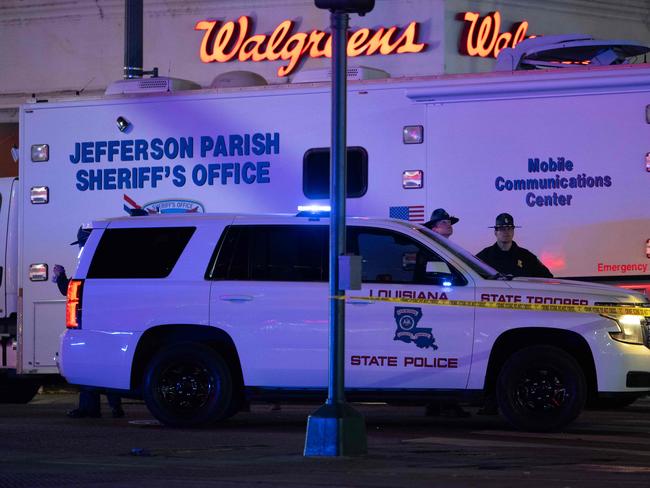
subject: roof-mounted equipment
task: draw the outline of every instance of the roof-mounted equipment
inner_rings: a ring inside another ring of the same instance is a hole
[[[595,40],[592,36],[577,34],[564,35],[540,36],[524,40],[512,48],[503,49],[497,58],[494,71],[509,71],[551,68],[561,68],[585,66],[599,66],[623,64],[628,64],[633,61],[635,57],[643,55],[650,51],[650,47],[632,41],[618,40]]]
[[[304,83],[327,82],[331,82],[332,78],[332,72],[331,68],[324,68],[320,69],[313,69],[303,70],[297,73],[292,79],[292,83]],[[347,81],[362,81],[367,80],[388,78],[389,74],[385,71],[378,69],[361,66],[357,67],[348,67],[346,73]]]

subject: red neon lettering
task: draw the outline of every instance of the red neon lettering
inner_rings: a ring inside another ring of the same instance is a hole
[[[332,57],[332,44],[331,35],[322,31],[314,30],[309,33],[299,32],[291,34],[295,22],[286,20],[279,24],[270,35],[263,34],[249,35],[250,18],[242,15],[236,22],[230,21],[220,24],[216,21],[200,20],[195,25],[195,30],[204,31],[200,47],[199,56],[202,62],[227,62],[236,58],[240,61],[274,61],[281,59],[289,63],[280,67],[277,72],[278,76],[283,77],[293,72],[305,56],[313,58]],[[381,27],[374,32],[369,29],[360,29],[351,34],[347,45],[348,57],[378,54],[384,55],[410,53],[419,53],[425,49],[426,44],[417,42],[418,32],[418,23],[413,21],[398,36],[398,27],[394,26],[387,28]]]
[[[497,57],[501,50],[507,47],[514,47],[520,42],[526,38],[526,34],[528,27],[528,21],[523,21],[512,26],[511,32],[500,33],[501,25],[501,12],[495,11],[481,18],[479,13],[471,12],[464,12],[462,18],[467,24],[462,36],[460,49],[462,53],[470,56],[491,57]]]

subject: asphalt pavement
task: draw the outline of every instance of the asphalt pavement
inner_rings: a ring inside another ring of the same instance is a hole
[[[428,487],[614,487],[645,487],[650,485],[650,399],[641,399],[625,409],[606,411],[587,411],[565,433],[533,434],[514,431],[498,416],[479,416],[473,407],[469,418],[425,417],[423,407],[401,407],[378,404],[354,405],[365,415],[368,440],[368,455],[351,458],[306,458],[302,455],[307,417],[317,405],[283,405],[278,411],[270,404],[252,405],[251,412],[241,413],[218,427],[196,430],[166,428],[155,422],[142,402],[125,400],[126,418],[112,419],[104,403],[104,417],[97,419],[69,419],[64,412],[75,407],[75,393],[66,389],[44,392],[27,405],[0,405],[0,487],[230,487]]]

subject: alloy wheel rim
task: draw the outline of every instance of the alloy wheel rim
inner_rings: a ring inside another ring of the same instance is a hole
[[[528,410],[542,413],[553,412],[564,408],[568,401],[570,396],[566,385],[562,377],[558,372],[548,368],[536,368],[527,370],[520,378],[514,390],[514,398],[517,405]]]
[[[177,414],[186,415],[191,415],[205,407],[210,401],[213,396],[214,392],[218,391],[219,385],[215,377],[205,365],[199,362],[192,362],[185,361],[174,363],[165,368],[160,375],[160,380],[156,389],[159,396],[166,407]]]

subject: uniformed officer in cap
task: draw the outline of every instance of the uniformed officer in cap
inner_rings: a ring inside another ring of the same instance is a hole
[[[458,217],[451,216],[442,208],[438,208],[432,212],[430,220],[424,223],[424,226],[449,239],[453,233],[453,225],[459,221]]]
[[[501,213],[496,218],[494,227],[494,233],[496,237],[496,242],[491,246],[485,248],[478,253],[477,257],[503,274],[515,276],[540,277],[553,277],[548,268],[530,251],[517,245],[513,239],[515,226],[513,217],[507,213]]]

